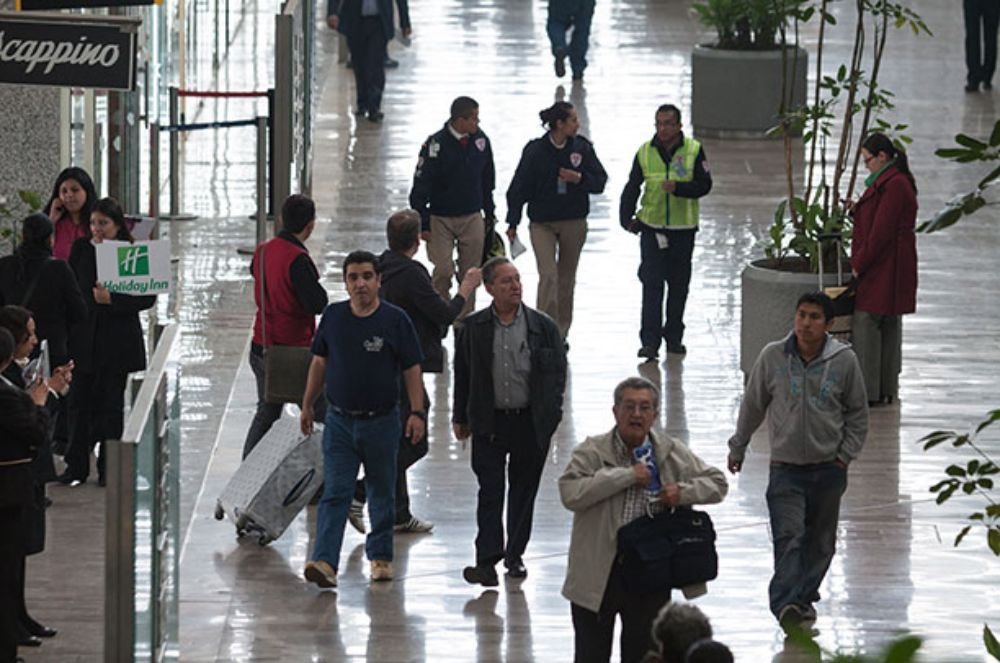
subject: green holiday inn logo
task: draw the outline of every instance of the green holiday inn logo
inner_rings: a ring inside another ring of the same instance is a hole
[[[121,277],[150,276],[149,251],[149,247],[143,245],[135,246],[117,247],[117,253],[118,275]]]

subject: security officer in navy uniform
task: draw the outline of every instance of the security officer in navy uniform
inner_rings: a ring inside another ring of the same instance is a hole
[[[691,260],[699,219],[699,198],[711,192],[712,180],[701,143],[683,134],[680,109],[670,104],[659,106],[655,115],[656,133],[652,140],[641,145],[633,161],[632,169],[620,201],[620,223],[628,231],[640,235],[641,262],[638,274],[643,288],[639,357],[651,361],[657,358],[661,337],[666,341],[667,353],[684,355],[687,349],[682,343],[684,328],[683,317],[691,275]],[[668,287],[665,324],[663,320],[664,282]]]
[[[371,122],[380,122],[384,116],[381,105],[385,82],[386,46],[394,35],[394,18],[392,0],[328,0],[328,11],[327,22],[330,28],[337,30],[347,39],[355,76],[357,97],[356,114],[365,114]],[[401,27],[405,35],[410,33],[408,12],[401,12]]]
[[[482,265],[487,218],[495,224],[495,204],[493,198],[495,183],[495,170],[491,141],[479,127],[479,105],[473,98],[463,96],[455,99],[451,105],[449,120],[441,130],[429,136],[421,148],[409,200],[411,207],[421,214],[422,237],[427,244],[428,257],[434,266],[432,279],[435,290],[445,299],[450,299],[451,278],[455,275],[453,252],[457,246],[458,258],[458,282],[462,281],[467,270]],[[474,309],[475,297],[474,292],[468,299],[459,320]]]

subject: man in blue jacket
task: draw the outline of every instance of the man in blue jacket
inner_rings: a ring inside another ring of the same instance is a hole
[[[367,116],[371,122],[380,122],[384,117],[381,107],[385,81],[386,46],[394,35],[394,20],[392,0],[329,0],[327,22],[330,28],[337,30],[347,39],[355,76],[357,97],[356,114]],[[401,11],[401,24],[405,35],[409,32],[409,17]]]
[[[440,131],[428,137],[421,148],[409,198],[410,206],[421,215],[423,239],[427,242],[428,256],[434,266],[432,278],[435,290],[445,299],[449,299],[451,283],[454,273],[453,250],[458,250],[458,281],[462,280],[467,270],[482,265],[485,233],[485,217],[495,221],[495,207],[493,196],[495,185],[495,168],[490,140],[479,127],[479,104],[471,97],[457,97],[451,105],[450,119]],[[468,299],[459,320],[474,309],[474,292]]]
[[[835,551],[840,501],[847,484],[847,467],[861,452],[868,430],[868,401],[859,363],[851,348],[827,334],[834,310],[830,298],[822,293],[807,293],[798,298],[793,331],[787,338],[768,344],[761,352],[750,373],[735,432],[729,441],[728,467],[732,473],[740,472],[751,436],[767,415],[770,444],[770,475],[766,494],[774,547],[774,573],[769,588],[769,606],[783,628],[788,632],[816,620],[814,603],[820,600],[818,591]]]

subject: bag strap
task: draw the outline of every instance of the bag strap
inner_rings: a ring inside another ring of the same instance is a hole
[[[265,265],[264,258],[266,242],[260,246],[259,280],[260,284],[261,312],[260,310],[261,321],[262,350],[266,351],[267,345],[266,323],[266,311],[267,307],[266,303],[267,297],[265,279]]]
[[[34,293],[38,285],[40,278],[46,267],[53,258],[48,257],[41,265],[37,273],[30,283],[21,300],[20,306],[27,308],[27,305]]]

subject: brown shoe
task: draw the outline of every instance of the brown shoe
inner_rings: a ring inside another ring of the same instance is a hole
[[[376,582],[379,581],[389,581],[393,579],[393,572],[391,562],[383,560],[371,560],[371,580]]]
[[[324,561],[320,560],[306,562],[304,572],[304,576],[306,580],[315,584],[322,588],[337,588],[337,572],[331,565]]]

